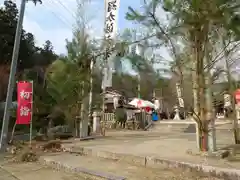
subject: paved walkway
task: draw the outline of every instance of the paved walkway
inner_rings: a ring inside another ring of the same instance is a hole
[[[64,144],[65,147],[82,147],[89,148],[101,151],[105,151],[125,154],[129,154],[139,156],[152,156],[160,158],[186,162],[200,164],[222,167],[223,168],[233,168],[240,169],[240,162],[229,162],[225,160],[219,160],[215,159],[191,155],[186,153],[190,148],[193,152],[197,152],[195,139],[196,137],[194,133],[172,132],[157,132],[128,131],[124,132],[107,132],[106,137],[89,141],[75,141],[71,144]],[[217,143],[219,148],[224,147],[233,143],[232,134],[229,130],[217,130]]]
[[[191,119],[187,119],[185,120],[166,120],[158,121],[159,123],[166,124],[196,124],[194,123],[196,122]],[[217,125],[221,125],[228,124],[232,123],[232,120],[226,119],[222,120],[216,120],[215,123]],[[240,124],[240,121],[237,122]]]

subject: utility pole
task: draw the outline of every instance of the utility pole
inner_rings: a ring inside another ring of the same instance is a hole
[[[0,150],[3,151],[4,151],[7,143],[7,138],[9,122],[10,115],[10,111],[12,104],[12,98],[13,92],[15,85],[15,76],[17,67],[17,63],[19,54],[20,42],[21,35],[23,22],[25,9],[26,1],[27,0],[22,0],[21,3],[19,15],[19,19],[18,19],[15,37],[13,52],[11,66],[9,78],[7,94],[5,105],[3,121],[2,126],[1,136],[0,143]]]

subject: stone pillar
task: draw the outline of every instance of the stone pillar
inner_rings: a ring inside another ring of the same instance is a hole
[[[199,129],[199,124],[196,122],[195,122],[194,118],[193,120],[195,123],[196,133],[196,137],[197,149],[200,150],[200,143],[199,132],[200,134]]]
[[[100,114],[96,112],[93,112],[93,133],[100,133],[101,129],[100,122]]]
[[[215,152],[217,148],[216,145],[216,135],[215,120],[215,116],[208,125],[208,131],[209,129],[208,136],[208,150],[211,152]]]
[[[236,116],[237,120],[240,120],[240,105],[237,104],[236,107]]]
[[[84,138],[88,137],[88,120],[84,119],[80,121],[80,138]]]

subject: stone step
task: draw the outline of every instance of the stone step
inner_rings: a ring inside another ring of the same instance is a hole
[[[154,122],[152,126],[153,127],[148,130],[155,131],[178,131],[188,133],[195,133],[196,131],[195,123],[191,122],[181,122],[181,120],[178,124],[178,122]],[[216,123],[215,126],[217,130],[231,130],[233,126],[230,122],[226,123]]]
[[[196,132],[195,128],[195,124],[170,124],[154,123],[152,127],[152,128],[148,129],[151,131],[171,132],[171,131],[178,132],[194,133]]]
[[[97,161],[96,158],[92,158],[75,154],[69,154],[66,153],[62,154],[57,154],[48,156],[44,156],[40,158],[40,162],[55,169],[62,171],[63,170],[68,172],[77,173],[82,173],[96,177],[101,179],[118,180],[122,180],[126,179],[125,177],[118,175],[113,171],[114,172],[110,171],[108,167],[112,168],[116,171],[118,167],[112,166],[112,164],[111,163],[107,163],[103,161]]]
[[[172,179],[185,180],[193,180],[197,179],[201,180],[205,180],[205,177],[200,177],[197,173],[181,171],[180,169],[166,169],[166,166],[159,167],[155,168],[147,168],[143,166],[140,166],[129,163],[124,163],[120,161],[114,161],[109,159],[93,157],[85,156],[74,154],[65,153],[63,154],[54,155],[48,156],[43,156],[40,161],[45,164],[59,170],[63,170],[74,173],[84,173],[93,175],[100,178],[111,180],[122,180],[126,179],[137,180],[141,179],[142,180],[153,180],[157,179],[166,180]]]
[[[193,124],[167,124],[155,123],[154,122],[153,127],[166,128],[172,128],[179,129],[186,128],[190,125],[195,125]]]
[[[203,159],[199,157],[191,157],[190,159],[174,158],[172,159],[168,156],[161,155],[162,157],[157,156],[153,154],[144,152],[135,154],[134,150],[128,149],[126,144],[122,143],[123,148],[127,149],[127,151],[123,151],[115,149],[110,145],[109,146],[105,145],[105,147],[99,147],[93,144],[88,144],[88,147],[85,143],[85,148],[83,144],[73,145],[75,144],[62,144],[62,148],[71,155],[77,155],[90,158],[94,158],[96,160],[100,159],[101,162],[104,162],[104,160],[108,160],[111,167],[112,163],[118,163],[124,166],[136,166],[145,167],[145,169],[149,169],[153,168],[162,173],[163,170],[168,171],[170,170],[174,174],[179,174],[187,172],[196,172],[193,174],[191,174],[194,180],[206,180],[210,178],[198,178],[199,174],[210,177],[211,180],[215,180],[219,179],[213,177],[219,177],[221,180],[226,179],[240,179],[240,170],[234,169],[234,165],[228,166],[222,161],[216,162],[216,159],[204,159],[208,163],[202,162]],[[168,177],[168,179],[180,179],[177,177]],[[163,148],[167,148],[166,147],[163,143]],[[105,166],[107,163],[101,165]],[[122,175],[120,171],[120,175]],[[160,175],[161,179],[163,179]]]

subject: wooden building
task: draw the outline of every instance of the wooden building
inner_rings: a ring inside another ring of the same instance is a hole
[[[104,96],[105,112],[106,113],[113,113],[114,111],[114,107],[116,104],[117,102],[117,105],[124,104],[125,98],[122,94],[122,93],[116,90],[106,90],[105,92],[100,95],[103,95]]]

